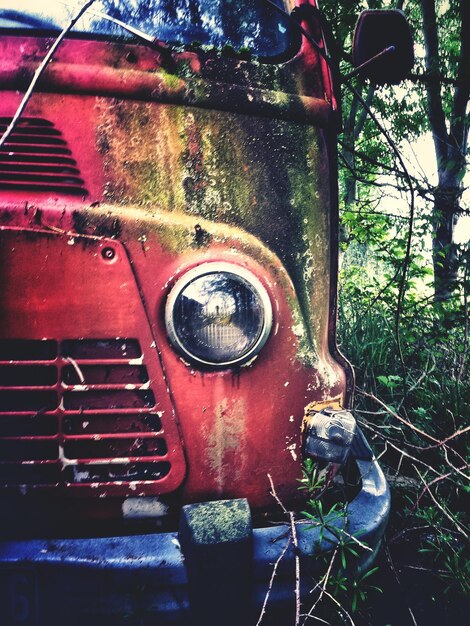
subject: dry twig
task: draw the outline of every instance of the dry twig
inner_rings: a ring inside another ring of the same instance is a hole
[[[463,528],[457,521],[446,509],[437,499],[432,492],[429,485],[426,482],[416,466],[414,464],[413,466],[424,485],[425,489],[433,501],[439,509],[444,515],[457,529],[466,539],[468,539],[468,535]]]
[[[271,475],[267,473],[271,488],[271,494],[275,499],[284,512],[289,517],[291,538],[294,546],[295,560],[295,593],[296,603],[295,622],[295,626],[299,626],[300,618],[300,566],[299,549],[294,516],[292,512],[287,511],[277,494]],[[284,551],[281,556],[281,558],[284,554]]]
[[[393,562],[391,556],[390,551],[388,547],[387,546],[385,550],[390,567],[394,575],[398,585],[401,589],[401,582]],[[410,607],[407,607],[413,621],[414,626],[418,626],[418,625],[415,618],[413,613]]]
[[[269,598],[277,571],[277,569],[289,546],[291,542],[291,538],[289,537],[283,550],[274,564],[267,592],[265,596],[261,611],[257,622],[255,626],[260,626],[264,616]]]
[[[306,626],[305,625],[308,619],[313,617],[313,612],[323,597],[326,592],[326,588],[337,553],[338,553],[339,545],[338,543],[335,549],[330,560],[327,571],[325,575],[321,581],[312,589],[312,593],[321,583],[321,590],[319,596],[312,606],[309,611],[305,616],[302,626]]]
[[[294,547],[295,557],[295,591],[296,605],[295,622],[295,626],[298,626],[300,621],[300,564],[299,549],[295,524],[294,516],[292,512],[289,512],[289,516],[291,529],[292,539]]]

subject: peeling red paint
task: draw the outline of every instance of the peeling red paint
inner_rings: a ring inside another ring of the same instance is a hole
[[[58,369],[53,383],[25,385],[39,404],[22,406],[13,387],[4,384],[0,389],[11,408],[0,415],[0,427],[17,414],[22,419],[38,413],[50,430],[45,435],[29,434],[25,439],[36,445],[39,436],[56,448],[44,448],[43,456],[55,458],[19,459],[22,465],[32,462],[34,468],[60,467],[57,482],[52,473],[13,490],[57,493],[113,500],[113,515],[123,513],[112,497],[171,494],[175,504],[217,498],[247,497],[258,510],[272,505],[266,474],[270,473],[286,506],[296,495],[300,467],[299,450],[305,405],[347,400],[348,370],[334,347],[335,317],[337,206],[333,139],[335,107],[325,67],[307,41],[295,58],[273,69],[252,62],[186,53],[176,55],[178,73],[169,73],[159,54],[141,46],[72,40],[64,42],[28,105],[24,120],[35,120],[50,130],[48,155],[55,154],[55,129],[61,132],[60,158],[84,184],[74,196],[43,181],[0,189],[0,277],[4,293],[0,307],[0,345],[16,350],[11,341],[49,341],[58,347],[54,357],[37,359],[36,365]],[[172,284],[188,270],[207,261],[221,261],[250,270],[266,288],[274,310],[273,332],[255,361],[237,370],[205,371],[183,361],[168,339],[164,322],[165,303]],[[26,37],[0,39],[0,117],[12,118],[21,97],[17,90],[25,87],[49,43],[44,38]],[[148,381],[90,382],[93,362],[66,352],[67,342],[121,341],[139,343],[142,354],[106,361],[112,376],[119,376],[112,367],[147,368]],[[85,440],[98,455],[110,454],[109,465],[124,467],[105,481],[102,466],[107,456],[87,457],[76,471],[73,454],[77,455]],[[152,475],[152,463],[162,463],[162,476]],[[30,366],[29,360],[13,359],[16,367]],[[0,356],[0,370],[7,372],[7,359]],[[108,425],[116,415],[122,431]],[[115,408],[123,398],[132,406]],[[50,163],[46,154],[40,166]],[[75,377],[72,385],[63,378]]]

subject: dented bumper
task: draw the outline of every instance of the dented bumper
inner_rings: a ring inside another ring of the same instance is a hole
[[[84,624],[106,626],[159,624],[220,624],[220,610],[225,610],[224,624],[255,624],[268,589],[274,565],[284,551],[269,596],[267,617],[265,623],[269,623],[269,613],[294,606],[295,554],[299,554],[301,595],[306,610],[315,575],[322,563],[321,553],[334,549],[335,539],[328,531],[321,537],[320,528],[306,527],[305,523],[296,522],[298,553],[293,547],[290,528],[287,524],[252,529],[247,501],[229,501],[229,535],[210,520],[202,536],[199,527],[191,527],[195,504],[190,506],[180,532],[106,538],[11,541],[0,543],[0,569],[1,623],[7,626],[19,624],[52,625],[62,623],[72,626]],[[373,559],[381,541],[389,513],[390,495],[383,473],[375,459],[356,460],[362,476],[362,489],[348,507],[347,533],[356,534],[372,549],[365,553],[363,565]],[[210,503],[204,503],[203,517],[210,513]],[[242,517],[233,523],[233,511]]]

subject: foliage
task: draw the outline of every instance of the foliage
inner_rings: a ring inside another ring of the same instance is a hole
[[[342,350],[355,366],[357,390],[356,403],[358,419],[380,457],[392,486],[394,507],[387,540],[390,560],[397,560],[396,575],[403,576],[409,567],[437,578],[442,597],[468,594],[470,573],[468,495],[470,391],[469,350],[470,251],[468,244],[457,246],[451,237],[457,216],[469,212],[462,198],[462,179],[466,169],[468,123],[454,114],[460,105],[456,98],[468,99],[468,69],[462,74],[462,57],[469,44],[470,29],[463,29],[468,16],[468,2],[457,0],[338,1],[322,0],[322,7],[334,28],[343,73],[350,71],[351,35],[358,9],[398,6],[406,12],[415,35],[417,60],[411,78],[399,87],[372,87],[357,77],[351,82],[410,160],[416,161],[410,144],[431,129],[437,138],[434,171],[417,164],[410,173],[417,209],[412,223],[403,208],[411,198],[404,171],[372,120],[363,114],[353,91],[343,90],[343,132],[339,139],[340,189],[343,261],[340,280],[339,331]],[[433,54],[429,41],[429,9],[435,7],[439,55]],[[451,276],[451,288],[440,298],[438,277]],[[457,124],[462,142],[457,146],[451,136]],[[444,127],[436,124],[435,111],[440,109]],[[445,214],[448,240],[441,238]],[[447,193],[444,188],[452,176],[452,189]],[[447,154],[440,153],[439,142],[446,145]],[[450,202],[439,205],[443,193]],[[411,250],[406,250],[411,227]]]
[[[460,257],[454,241],[454,231],[458,216],[469,212],[463,201],[463,178],[466,172],[466,157],[468,153],[468,118],[465,114],[470,96],[470,74],[468,62],[470,51],[470,4],[464,0],[373,0],[358,2],[347,1],[341,3],[323,0],[322,7],[333,27],[338,44],[341,71],[346,74],[350,71],[351,35],[356,12],[362,8],[399,7],[406,12],[414,34],[416,62],[409,80],[397,87],[368,85],[361,77],[346,82],[348,88],[343,90],[343,132],[340,142],[341,203],[344,213],[343,246],[362,238],[377,244],[376,237],[381,235],[380,222],[388,222],[388,230],[393,229],[398,240],[406,241],[409,222],[396,211],[382,208],[378,200],[385,200],[385,206],[391,207],[394,199],[401,204],[405,196],[411,202],[416,198],[418,214],[417,229],[428,234],[428,258],[433,261],[435,298],[446,301],[457,288]],[[407,172],[380,133],[372,119],[367,117],[359,105],[361,97],[372,107],[377,119],[411,155],[410,143],[430,130],[434,141],[435,164],[432,169],[415,164],[415,171]],[[390,256],[405,262],[397,275],[408,271],[408,257],[399,258],[392,249]],[[410,197],[409,182],[414,187],[414,199]]]
[[[299,488],[307,493],[306,510],[302,511],[302,516],[313,523],[304,528],[319,527],[319,542],[323,545],[329,536],[335,539],[335,548],[330,551],[318,550],[319,557],[322,561],[322,575],[317,584],[319,595],[308,614],[318,617],[320,613],[330,617],[332,607],[330,603],[327,607],[318,607],[325,594],[327,598],[334,598],[337,604],[333,605],[334,610],[339,608],[338,615],[342,622],[349,610],[354,613],[365,605],[370,591],[381,592],[380,588],[372,584],[374,574],[379,570],[378,566],[366,569],[361,568],[361,561],[366,555],[367,546],[361,542],[360,537],[350,535],[347,531],[348,501],[343,494],[336,494],[331,505],[324,505],[328,498],[326,492],[335,490],[334,485],[328,481],[326,472],[321,470],[316,462],[308,458],[304,460]]]
[[[460,297],[448,303],[435,304],[421,291],[428,278],[425,266],[414,260],[416,265],[404,300],[401,320],[402,350],[406,373],[405,390],[402,384],[402,368],[393,330],[396,301],[396,286],[388,281],[391,271],[383,258],[372,273],[365,266],[349,261],[343,269],[340,310],[340,332],[343,350],[355,365],[358,394],[357,409],[360,423],[372,439],[392,481],[399,474],[395,482],[406,499],[407,506],[393,512],[391,537],[405,538],[414,528],[414,559],[443,579],[447,590],[469,593],[468,578],[470,562],[468,551],[468,520],[465,515],[469,505],[464,502],[468,492],[468,460],[470,453],[470,441],[468,437],[468,417],[470,413],[470,379],[468,375],[468,322],[469,268],[464,266]]]

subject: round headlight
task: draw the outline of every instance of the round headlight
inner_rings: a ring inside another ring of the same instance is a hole
[[[168,297],[165,320],[168,334],[175,348],[184,356],[201,364],[215,366],[227,366],[245,363],[255,356],[267,341],[272,325],[272,308],[268,294],[258,279],[245,269],[226,263],[205,263],[186,273],[174,286]]]

